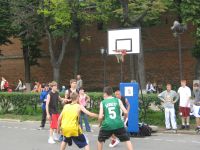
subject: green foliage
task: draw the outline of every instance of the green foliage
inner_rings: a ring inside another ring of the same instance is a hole
[[[13,13],[11,20],[12,18],[12,26],[15,30],[15,34],[13,34],[17,37],[19,37],[22,42],[22,49],[26,51],[28,51],[28,55],[30,65],[34,65],[38,64],[37,61],[37,60],[40,56],[41,50],[39,47],[40,45],[40,41],[43,35],[42,20],[41,15],[40,17],[37,13],[37,10],[39,6],[39,4],[37,1],[27,0],[16,1],[14,0],[10,0],[10,6],[12,15]],[[26,57],[28,57],[27,56],[23,56]]]
[[[162,0],[135,0],[133,1],[129,1],[128,6],[128,20],[129,21],[125,22],[125,26],[131,26],[139,24],[141,24],[144,26],[154,25],[160,21],[160,19],[159,18],[162,13],[166,12],[170,3],[168,2],[170,1]],[[116,16],[120,18],[121,22],[124,22],[123,11],[124,10],[120,8],[115,10],[116,14]]]
[[[39,94],[29,93],[30,94],[22,93],[0,93],[0,109],[1,113],[5,113],[12,112],[15,114],[26,114],[31,115],[35,113],[37,109],[37,106],[39,102]]]
[[[182,15],[181,15],[183,19],[184,23],[192,23],[196,28],[196,34],[195,32],[196,42],[195,46],[192,50],[192,53],[194,57],[199,58],[200,58],[200,19],[199,21],[200,15],[200,1],[194,0],[184,0],[186,1],[182,1],[180,7],[181,5],[181,9]]]
[[[10,18],[11,16],[9,5],[5,0],[0,0],[0,45],[5,44],[11,43],[11,42],[8,38],[12,35],[11,20]]]

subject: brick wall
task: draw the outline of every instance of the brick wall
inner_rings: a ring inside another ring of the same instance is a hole
[[[146,28],[142,28],[142,39],[144,50],[146,78],[151,81],[169,82],[178,83],[179,78],[178,57],[178,45],[177,38],[173,37],[172,33],[170,28],[173,23],[174,17],[169,15],[164,15],[161,19],[161,24],[152,27]],[[80,74],[82,74],[85,86],[88,89],[99,89],[103,87],[103,60],[99,49],[102,47],[107,47],[107,32],[98,30],[96,24],[92,27],[84,27],[81,34],[84,39],[88,34],[91,38],[89,41],[85,40],[81,45],[82,51],[80,69]],[[3,51],[4,59],[0,58],[0,76],[5,76],[10,83],[15,83],[20,78],[24,78],[24,66],[22,57],[22,53],[19,39],[12,39],[13,43],[12,45],[4,46],[0,47]],[[194,40],[192,36],[194,29],[190,24],[187,31],[181,35],[183,52],[184,74],[185,78],[189,81],[190,85],[195,77],[194,76],[194,72],[196,61],[191,55],[190,50],[194,44]],[[75,45],[74,41],[70,41],[69,45],[61,67],[61,81],[63,85],[68,85],[69,79],[73,77],[74,53]],[[52,70],[50,62],[48,56],[43,58],[39,59],[40,66],[33,66],[31,69],[31,77],[32,81],[37,80],[43,82],[47,82],[52,80]],[[120,66],[117,62],[115,56],[108,56],[106,63],[106,75],[107,83],[113,86],[117,86],[120,81]],[[130,81],[129,56],[126,56],[126,60],[124,66],[124,81]],[[48,54],[48,45],[46,40],[44,39],[42,47],[44,53]],[[117,28],[117,24],[113,24],[110,28]],[[17,59],[13,58],[17,56]]]

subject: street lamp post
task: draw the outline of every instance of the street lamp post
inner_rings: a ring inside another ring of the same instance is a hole
[[[181,81],[184,77],[183,72],[182,54],[181,39],[181,34],[183,34],[183,33],[187,28],[186,26],[182,25],[177,21],[174,21],[174,23],[172,27],[171,28],[172,32],[173,30],[174,36],[178,38],[178,42],[179,56],[179,75]]]
[[[106,85],[106,62],[107,50],[103,48],[101,48],[100,51],[102,55],[103,59],[103,84],[105,88]]]

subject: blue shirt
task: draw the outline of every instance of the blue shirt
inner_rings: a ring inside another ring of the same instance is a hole
[[[47,96],[50,90],[46,91],[47,90],[43,90],[40,95],[40,100],[42,103],[42,110],[45,110],[46,108],[46,102]]]

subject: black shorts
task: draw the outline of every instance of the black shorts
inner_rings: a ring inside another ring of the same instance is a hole
[[[63,141],[69,145],[67,146],[71,146],[72,144],[72,140],[79,148],[83,148],[88,145],[88,143],[86,137],[82,134],[78,136],[69,137],[65,137],[64,135]]]
[[[98,139],[99,142],[105,142],[105,140],[110,138],[113,134],[122,142],[129,141],[130,139],[130,138],[125,128],[118,128],[120,129],[112,130],[106,130],[100,129]]]

